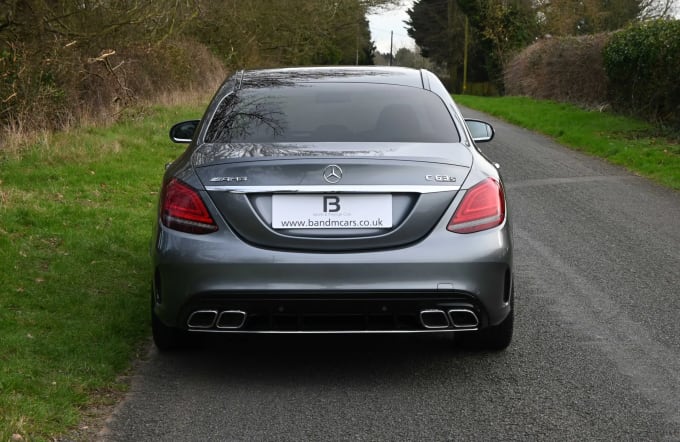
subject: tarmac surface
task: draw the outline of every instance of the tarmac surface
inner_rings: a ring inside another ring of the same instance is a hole
[[[514,342],[504,353],[475,352],[456,347],[450,337],[416,336],[265,336],[208,341],[196,349],[161,355],[154,348],[135,374],[131,389],[99,435],[106,441],[349,440],[680,440],[680,194],[597,159],[566,149],[547,138],[465,109],[465,116],[489,120],[496,129],[496,140],[479,146],[494,161],[501,164],[514,226],[516,310]]]

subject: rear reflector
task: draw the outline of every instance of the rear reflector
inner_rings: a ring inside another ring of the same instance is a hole
[[[447,230],[457,233],[472,233],[492,228],[502,224],[505,218],[505,199],[503,189],[500,183],[492,178],[487,178],[467,191],[460,204],[449,223]]]
[[[161,218],[164,225],[171,229],[189,233],[200,234],[211,233],[218,230],[217,226],[207,209],[200,196],[194,189],[174,177],[167,185],[163,193]]]

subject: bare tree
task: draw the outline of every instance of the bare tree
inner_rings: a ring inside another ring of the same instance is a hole
[[[554,35],[583,35],[616,30],[636,21],[670,16],[677,0],[610,0],[606,2],[599,0],[541,0],[536,4],[544,25],[546,33]]]
[[[639,18],[643,20],[658,18],[666,18],[672,16],[673,13],[678,4],[677,0],[640,0],[640,8],[641,12]]]

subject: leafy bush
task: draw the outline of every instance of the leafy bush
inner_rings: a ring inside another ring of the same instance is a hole
[[[618,109],[644,118],[648,120],[680,127],[680,62],[680,20],[656,20],[637,24],[615,34],[604,50],[604,64],[609,80],[609,90],[613,105]]]

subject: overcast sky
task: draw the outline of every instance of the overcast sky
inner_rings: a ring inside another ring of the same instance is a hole
[[[374,41],[378,51],[382,53],[389,53],[390,47],[390,31],[394,32],[393,43],[393,54],[401,47],[406,47],[410,49],[414,49],[415,43],[408,35],[406,29],[406,25],[402,22],[408,18],[406,10],[412,7],[414,0],[405,0],[401,2],[404,5],[396,9],[374,14],[368,15],[369,24],[373,41]]]

